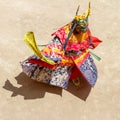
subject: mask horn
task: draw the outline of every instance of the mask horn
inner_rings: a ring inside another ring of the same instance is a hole
[[[90,14],[91,8],[90,1],[88,7],[88,8],[85,14],[85,18],[87,19]]]
[[[80,6],[79,4],[76,12],[76,17],[78,15],[78,11],[79,11]]]
[[[91,5],[89,1],[89,3],[87,13],[86,17],[87,15],[87,18],[90,14],[91,9]]]

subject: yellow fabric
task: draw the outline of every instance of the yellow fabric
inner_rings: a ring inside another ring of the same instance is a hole
[[[55,62],[50,59],[45,57],[39,49],[37,45],[34,37],[34,33],[32,32],[27,32],[24,37],[24,40],[26,43],[33,51],[39,58],[40,56],[40,59],[49,64],[53,65],[57,64]],[[85,41],[88,36],[87,32],[82,32],[78,34],[76,34],[72,33],[71,38],[70,36],[69,42],[74,43],[78,43],[82,42],[81,43]],[[73,63],[72,59],[68,58],[70,59],[64,57],[64,51],[62,51],[59,49],[54,48],[54,52],[58,52],[57,53],[61,54],[62,57],[63,55],[62,64],[73,64]],[[89,7],[86,12],[87,13],[83,13],[85,14],[79,16],[77,15],[76,14],[75,19],[79,21],[79,20],[83,20],[87,17],[89,16],[90,12],[90,4],[89,2]],[[64,27],[64,29],[66,34],[68,35],[70,31],[72,23],[69,24]],[[79,58],[75,59],[75,62],[77,62],[81,61],[88,52],[87,49]],[[45,51],[43,52],[52,52],[52,48],[51,50],[47,48],[42,49]]]
[[[49,53],[53,52],[51,53],[55,53],[62,54],[62,51],[60,49],[54,48],[51,49],[47,47],[46,46],[43,50],[43,52]]]
[[[62,62],[60,63],[65,64],[73,64],[73,60],[71,58],[69,59],[62,59]]]
[[[26,43],[33,51],[39,58],[40,56],[40,59],[47,63],[54,65],[57,64],[55,62],[50,59],[45,57],[41,52],[37,46],[35,40],[33,32],[27,32],[24,37],[24,40]],[[61,63],[64,64],[71,64],[74,62],[70,59],[67,59],[63,58]],[[59,52],[61,51],[57,50],[59,51],[55,50],[57,52],[61,53],[61,55],[63,55],[63,51]],[[49,49],[46,48],[45,51],[48,52],[49,52]]]
[[[27,32],[24,37],[24,40],[26,43],[33,51],[39,58],[40,56],[40,59],[50,64],[54,65],[56,63],[50,59],[45,57],[41,52],[37,46],[36,41],[35,43],[34,33],[32,32]]]
[[[85,41],[88,36],[88,33],[86,32],[82,32],[78,34],[76,34],[72,33],[71,37],[69,38],[69,42],[74,43],[80,43]],[[68,35],[70,31],[71,25],[72,24],[68,24],[68,25],[64,27],[66,35],[67,34]]]
[[[84,59],[84,57],[90,52],[87,50],[85,50],[81,56],[80,54],[80,57],[79,57],[73,61],[76,63],[78,63]]]

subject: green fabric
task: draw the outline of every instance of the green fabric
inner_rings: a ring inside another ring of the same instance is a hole
[[[92,55],[99,61],[102,59],[94,53],[90,51],[91,55]]]

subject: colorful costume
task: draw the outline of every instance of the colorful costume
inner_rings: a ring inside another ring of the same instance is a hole
[[[52,34],[53,38],[50,42],[45,48],[40,51],[35,41],[34,34],[31,32],[26,33],[24,40],[33,51],[34,51],[35,55],[32,56],[25,60],[25,61],[21,62],[22,68],[24,73],[26,73],[30,78],[40,82],[46,83],[51,85],[58,86],[63,88],[67,88],[69,80],[73,81],[75,85],[79,86],[81,77],[82,75],[82,79],[86,80],[91,86],[94,86],[96,82],[97,78],[97,70],[93,60],[91,56],[91,54],[95,56],[96,58],[100,59],[100,58],[96,56],[96,55],[89,51],[89,49],[94,49],[101,41],[97,38],[92,36],[89,28],[88,27],[88,19],[90,12],[90,3],[87,12],[82,15],[77,15],[78,14],[79,6],[78,8],[74,20],[68,24],[58,30]]]

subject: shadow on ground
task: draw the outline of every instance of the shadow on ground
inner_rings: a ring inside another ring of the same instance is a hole
[[[15,78],[17,82],[17,84],[22,85],[19,87],[17,87],[13,85],[10,81],[10,80],[7,79],[4,86],[3,87],[3,88],[12,92],[13,92],[11,96],[12,97],[16,97],[14,96],[20,95],[24,97],[24,99],[33,99],[42,98],[44,97],[46,92],[59,95],[62,96],[62,89],[58,87],[52,86],[46,84],[40,83],[37,82],[32,80],[28,77],[22,72],[23,73],[21,73],[16,77]],[[85,101],[87,98],[91,90],[91,88],[86,82],[82,82],[85,83],[80,87],[79,88],[73,85],[73,83],[69,82],[69,83],[68,87],[66,91],[67,91],[79,98]]]

